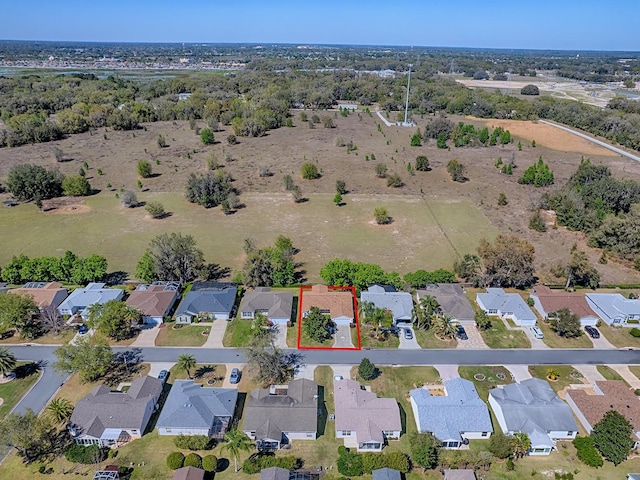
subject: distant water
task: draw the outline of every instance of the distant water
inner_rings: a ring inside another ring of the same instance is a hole
[[[630,98],[640,98],[640,95],[624,91],[620,91],[616,90],[613,92],[615,95],[624,96]]]

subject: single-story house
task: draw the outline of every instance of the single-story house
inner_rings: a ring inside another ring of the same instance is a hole
[[[626,326],[629,320],[640,320],[640,299],[628,299],[618,293],[609,294],[605,293],[587,293],[585,296],[589,305],[593,310],[603,321],[609,325]]]
[[[103,447],[117,447],[142,436],[155,409],[163,388],[162,382],[155,377],[144,376],[134,379],[127,392],[119,391],[113,391],[108,387],[104,385],[97,386],[86,396],[77,402],[70,420],[68,429],[76,444],[85,445],[97,444]]]
[[[318,409],[318,385],[312,380],[302,378],[290,381],[288,385],[273,385],[266,389],[255,389],[251,391],[246,402],[243,427],[246,435],[256,441],[256,445],[259,450],[277,450],[289,444],[293,440],[313,440],[317,439]]]
[[[280,467],[269,467],[261,470],[259,480],[318,480],[321,474],[306,470],[290,471]]]
[[[94,473],[93,480],[120,480],[120,474],[119,476],[120,467],[115,465],[106,465],[103,470],[99,470]]]
[[[476,480],[477,478],[473,469],[445,469],[443,472],[444,476],[444,480]]]
[[[291,316],[293,304],[293,293],[284,291],[278,292],[273,291],[268,287],[256,287],[254,290],[245,292],[244,296],[241,302],[240,309],[242,319],[253,319],[256,313],[263,313],[273,324],[284,325],[291,320]]]
[[[476,296],[476,301],[480,308],[486,312],[489,316],[497,316],[504,319],[505,318],[511,319],[516,325],[523,326],[534,326],[536,323],[536,316],[519,294],[515,293],[507,293],[501,288],[487,288],[487,293],[478,293]]]
[[[234,306],[237,293],[237,286],[234,284],[227,284],[211,282],[195,282],[192,286],[191,290],[185,295],[178,308],[175,315],[176,323],[192,323],[199,320],[208,321],[215,319],[223,319],[224,320],[232,318],[232,313]]]
[[[414,389],[410,391],[410,400],[419,433],[429,432],[442,442],[443,447],[452,449],[459,448],[468,443],[468,439],[486,439],[490,437],[493,431],[490,415],[487,405],[480,398],[472,382],[461,378],[456,378],[445,381],[443,385]],[[436,390],[444,391],[444,395],[434,395]]]
[[[311,290],[304,290],[301,296],[301,309],[303,317],[307,316],[312,306],[319,308],[321,313],[330,315],[331,319],[337,324],[345,325],[354,322],[354,298],[351,291],[335,290],[329,289],[327,285],[318,284],[312,286]]]
[[[381,451],[385,442],[390,439],[399,439],[402,428],[398,404],[395,398],[378,398],[376,394],[369,391],[364,390],[359,382],[347,379],[334,381],[335,420],[336,438],[343,438],[346,448],[354,448],[358,451]]]
[[[534,302],[534,307],[542,317],[546,319],[551,317],[557,311],[563,309],[567,309],[579,317],[582,326],[590,325],[594,327],[599,319],[590,307],[584,295],[578,292],[568,292],[564,290],[553,290],[546,286],[540,285],[534,287],[534,292],[530,296]]]
[[[378,469],[372,471],[373,480],[402,480],[401,473],[397,470],[385,467]]]
[[[221,388],[205,387],[190,380],[175,380],[156,424],[159,435],[203,435],[214,438],[222,438],[231,424],[234,416],[238,394],[238,390],[234,388]]]
[[[626,477],[626,480],[640,480],[640,473],[628,473]]]
[[[205,475],[205,470],[191,466],[186,466],[175,470],[172,480],[203,480]]]
[[[615,410],[626,418],[632,424],[636,449],[640,442],[640,402],[637,396],[623,381],[599,381],[594,383],[591,389],[576,388],[566,389],[566,400],[576,416],[587,432],[591,433],[593,426],[599,422],[609,410]]]
[[[10,289],[6,283],[2,282],[0,282],[0,294],[9,291]]]
[[[392,312],[394,324],[401,322],[411,322],[413,317],[413,300],[410,293],[406,292],[397,292],[394,286],[386,286],[374,285],[369,287],[367,291],[361,293],[361,302],[371,302],[378,308]]]
[[[147,324],[159,324],[163,323],[164,319],[170,312],[174,304],[178,297],[179,287],[179,282],[165,282],[157,281],[149,285],[143,284],[139,285],[131,294],[126,301],[126,305],[140,310],[142,314],[143,322]]]
[[[89,283],[86,287],[76,289],[59,305],[58,310],[61,315],[73,315],[79,312],[85,321],[88,316],[88,307],[95,304],[103,304],[111,300],[122,300],[124,297],[124,290],[120,289],[113,289],[105,288],[106,283]]]
[[[21,294],[31,296],[40,309],[51,306],[57,309],[69,294],[67,289],[57,282],[29,282],[22,287],[15,289],[9,290],[8,293],[17,294]]]
[[[425,289],[421,289],[416,292],[418,302],[426,296],[434,296],[440,306],[441,311],[456,320],[461,324],[471,325],[475,324],[475,311],[464,292],[463,288],[458,284],[436,284],[432,285],[426,285]]]
[[[531,378],[518,383],[514,383],[491,389],[489,393],[489,402],[504,434],[513,434],[517,432],[523,432],[529,436],[531,443],[529,455],[549,455],[555,446],[557,440],[572,440],[577,436],[578,428],[569,406],[558,397],[547,381],[535,378]]]

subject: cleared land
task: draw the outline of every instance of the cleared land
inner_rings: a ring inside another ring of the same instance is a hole
[[[513,145],[490,147],[437,149],[433,140],[420,147],[408,146],[413,129],[381,126],[378,118],[362,113],[334,117],[337,129],[309,128],[294,112],[294,128],[280,128],[261,138],[240,138],[240,144],[203,146],[186,122],[157,122],[135,132],[101,132],[73,135],[57,143],[70,161],[56,163],[51,152],[52,144],[40,144],[0,150],[0,178],[5,178],[12,164],[30,162],[58,168],[65,174],[76,174],[83,162],[88,162],[88,181],[101,193],[41,214],[33,204],[0,209],[0,222],[4,247],[0,253],[0,264],[6,263],[14,254],[55,255],[70,249],[79,254],[100,253],[108,257],[110,269],[131,272],[152,237],[167,230],[193,234],[208,260],[238,270],[245,259],[240,245],[245,237],[254,237],[260,247],[270,244],[278,234],[289,235],[300,252],[295,260],[302,263],[308,280],[317,282],[319,268],[330,259],[340,257],[376,263],[402,273],[419,269],[450,268],[456,256],[474,251],[480,237],[494,238],[498,232],[513,233],[530,241],[537,249],[536,267],[541,281],[555,281],[549,270],[554,263],[566,259],[574,242],[587,251],[594,265],[601,254],[587,247],[583,234],[559,228],[541,234],[528,229],[531,205],[544,193],[557,187],[538,189],[516,183],[521,173],[541,155],[554,171],[557,185],[562,185],[576,169],[582,155],[590,156],[595,163],[606,163],[617,177],[640,178],[640,165],[555,128],[529,122],[466,119],[452,116],[452,120],[508,127],[516,137]],[[188,174],[206,172],[209,155],[215,154],[220,165],[232,175],[245,207],[231,215],[187,203],[183,195]],[[122,209],[115,195],[120,188],[136,189],[140,202],[159,200],[172,215],[162,220],[151,220],[143,208]],[[629,266],[611,260],[607,265],[597,265],[604,283],[633,283],[640,278]],[[400,174],[405,186],[391,189],[373,173],[376,163],[386,163],[389,172]],[[282,176],[290,173],[309,201],[295,205],[283,188]],[[452,183],[445,166],[454,157],[467,167],[467,183]],[[137,188],[136,162],[141,158],[151,162],[155,176],[143,180],[142,191]],[[372,224],[372,211],[376,206],[385,206],[395,221],[386,227]],[[433,170],[409,175],[407,167],[419,155],[427,155]],[[304,162],[316,162],[322,177],[316,180],[302,180],[299,169]],[[332,203],[336,181],[346,181],[345,206],[338,208]],[[494,165],[498,157],[517,165],[512,176],[500,174]],[[336,137],[353,142],[358,148],[348,155],[345,148],[336,146]],[[509,203],[502,208],[496,204],[499,193],[505,193]],[[162,133],[170,146],[160,149],[155,141]],[[260,178],[258,168],[267,167],[273,175]],[[215,138],[224,140],[231,130],[226,126]],[[416,119],[420,128],[428,121],[427,117]],[[535,139],[539,147],[530,148],[530,140]],[[517,151],[518,139],[522,141],[523,151]]]

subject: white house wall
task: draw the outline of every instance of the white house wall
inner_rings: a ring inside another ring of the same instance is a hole
[[[588,434],[590,434],[592,430],[592,426],[591,425],[571,397],[570,394],[567,394],[565,400],[570,407],[572,411],[575,416],[579,421]]]
[[[181,434],[187,436],[202,435],[209,436],[209,429],[205,428],[165,428],[158,428],[158,435],[167,435],[176,436]]]
[[[497,401],[489,394],[489,403],[494,413],[502,431],[506,434],[508,433],[508,429],[506,423],[502,410]]]
[[[318,437],[317,436],[316,432],[284,432],[284,433],[289,440],[314,440]]]

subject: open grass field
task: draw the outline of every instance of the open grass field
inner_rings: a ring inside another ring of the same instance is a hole
[[[581,155],[591,156],[594,162],[608,164],[615,176],[640,177],[640,164],[581,146],[571,149],[564,147],[576,139],[568,133],[553,130],[558,142],[544,146],[544,135],[536,139],[540,146],[531,149],[528,139],[531,122],[509,123],[517,140],[523,140],[522,152],[516,146],[438,149],[432,141],[420,147],[409,147],[412,130],[387,126],[378,131],[379,118],[361,113],[334,119],[337,129],[310,128],[294,114],[294,128],[280,128],[261,138],[240,138],[240,144],[231,146],[221,143],[204,147],[186,122],[160,122],[146,125],[146,130],[73,135],[56,143],[71,161],[56,163],[51,153],[52,144],[40,144],[0,150],[0,181],[4,180],[12,164],[31,162],[59,168],[64,174],[76,173],[85,160],[89,165],[87,176],[99,194],[84,199],[84,203],[40,214],[33,204],[0,209],[0,227],[4,233],[0,264],[6,263],[14,254],[55,255],[70,249],[79,254],[102,253],[109,259],[110,269],[131,272],[151,237],[169,230],[192,234],[208,260],[236,270],[243,264],[242,239],[253,236],[260,247],[270,244],[278,234],[289,235],[300,252],[295,259],[302,263],[308,280],[317,282],[319,268],[334,257],[377,263],[401,273],[418,269],[450,268],[456,256],[474,251],[480,237],[493,238],[499,232],[514,233],[531,241],[537,250],[536,266],[541,280],[553,280],[549,272],[551,265],[566,257],[574,243],[585,249],[595,265],[600,253],[586,247],[584,235],[561,228],[542,234],[528,230],[529,206],[546,190],[517,184],[520,173],[541,155],[551,166],[559,186],[575,171]],[[215,153],[220,164],[236,178],[235,184],[246,207],[227,217],[218,209],[209,210],[187,203],[182,194],[189,173],[206,171],[206,158]],[[143,208],[122,209],[114,195],[121,187],[136,190],[140,201],[159,200],[172,215],[162,220],[150,220]],[[640,274],[612,260],[606,265],[597,265],[604,283],[630,283],[639,280]],[[290,173],[309,201],[295,205],[283,190],[282,176]],[[384,162],[389,171],[400,175],[405,185],[396,189],[387,187],[385,180],[374,177],[374,165]],[[462,184],[451,182],[445,164],[454,157],[466,166],[468,181]],[[135,164],[140,159],[150,160],[155,176],[144,180],[142,192],[135,186],[138,179]],[[371,225],[373,207],[386,206],[395,222],[387,226]],[[336,208],[332,201],[336,179],[346,180],[348,194],[344,196],[345,207]],[[419,155],[428,155],[432,171],[409,174],[406,168]],[[299,167],[306,161],[316,163],[322,175],[318,180],[302,180]],[[496,158],[513,159],[517,167],[513,176],[501,175],[494,166]],[[350,154],[334,144],[338,136],[359,146]],[[496,206],[498,193],[505,192],[509,202],[505,208]],[[155,142],[158,134],[164,135],[170,146],[161,150]],[[259,178],[258,167],[268,167],[273,175]],[[231,129],[226,126],[215,138],[224,139]],[[417,119],[419,128],[427,122],[427,117]]]

